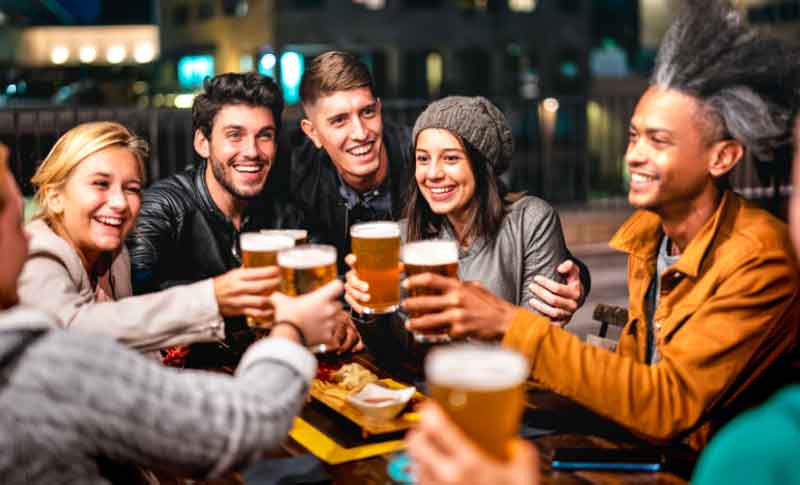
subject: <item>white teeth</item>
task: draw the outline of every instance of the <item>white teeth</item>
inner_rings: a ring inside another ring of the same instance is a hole
[[[430,188],[431,192],[435,194],[442,194],[450,192],[455,189],[452,187],[442,187],[438,188]]]
[[[262,168],[261,166],[257,166],[249,165],[245,166],[239,165],[237,165],[233,167],[237,171],[241,172],[252,173],[259,172]]]
[[[366,144],[368,145],[363,145],[359,147],[349,150],[349,153],[355,156],[361,156],[365,155],[370,152],[372,145],[373,144]]]
[[[107,225],[116,226],[120,226],[123,222],[122,218],[111,217],[105,216],[99,216],[95,219],[102,223]]]
[[[638,183],[644,183],[649,182],[655,180],[655,177],[638,173],[632,173],[631,176],[631,182]]]

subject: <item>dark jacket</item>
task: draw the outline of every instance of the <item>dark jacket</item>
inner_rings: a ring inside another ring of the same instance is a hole
[[[337,248],[339,260],[339,272],[344,273],[346,269],[343,259],[350,251],[350,242],[349,229],[352,224],[372,220],[368,214],[361,213],[357,214],[349,209],[339,192],[338,177],[335,167],[324,149],[317,149],[307,137],[301,144],[292,150],[289,178],[290,195],[292,203],[302,215],[301,226],[309,231],[309,238],[314,242],[333,245]],[[391,208],[391,219],[399,221],[406,206],[406,191],[410,182],[411,158],[409,129],[384,120],[383,129],[383,144],[388,153],[389,167],[388,176],[392,201]]]
[[[205,179],[206,161],[157,182],[144,191],[141,208],[135,227],[127,241],[130,254],[133,289],[137,294],[155,291],[220,275],[241,265],[238,249],[238,240],[240,232],[257,231],[263,228],[293,227],[294,218],[290,209],[267,193],[251,202],[239,230],[218,208],[211,197]],[[226,321],[226,335],[246,329],[242,318],[228,319]]]

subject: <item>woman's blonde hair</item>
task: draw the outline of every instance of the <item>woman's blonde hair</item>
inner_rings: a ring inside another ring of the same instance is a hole
[[[140,175],[144,178],[145,171],[144,164],[149,152],[149,147],[146,141],[134,134],[123,125],[113,122],[92,122],[79,125],[71,129],[59,138],[30,181],[36,189],[34,199],[40,209],[36,217],[51,223],[55,222],[57,214],[52,211],[48,203],[48,194],[53,190],[59,190],[63,188],[75,168],[88,157],[107,148],[118,147],[127,149],[134,155],[138,162]]]

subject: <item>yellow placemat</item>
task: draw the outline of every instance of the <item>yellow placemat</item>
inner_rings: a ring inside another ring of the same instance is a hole
[[[395,440],[359,446],[351,448],[344,448],[306,421],[297,416],[294,421],[293,426],[288,435],[307,449],[313,454],[327,463],[333,465],[393,452],[404,447],[404,440]]]

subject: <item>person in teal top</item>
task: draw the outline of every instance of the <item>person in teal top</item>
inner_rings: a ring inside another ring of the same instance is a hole
[[[763,484],[800,485],[800,468],[797,463],[800,456],[800,385],[792,385],[776,393],[767,403],[740,416],[731,422],[718,433],[705,449],[697,464],[691,481],[692,485],[719,484],[733,485],[740,484],[754,485]]]

